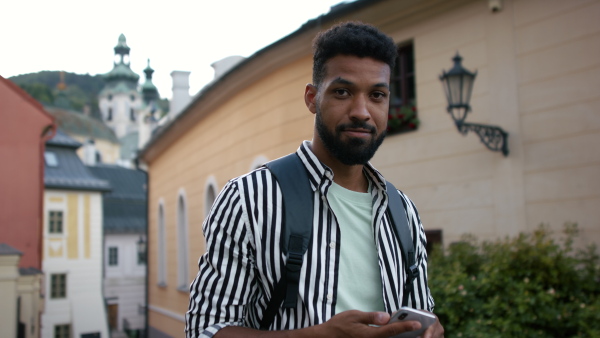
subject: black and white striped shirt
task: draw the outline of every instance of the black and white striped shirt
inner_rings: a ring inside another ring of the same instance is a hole
[[[186,315],[186,337],[211,337],[221,328],[233,325],[257,328],[285,265],[285,256],[279,245],[281,224],[285,217],[282,213],[282,196],[279,187],[268,169],[263,167],[228,182],[217,198],[203,226],[207,252],[199,259],[199,272],[190,287],[190,298],[189,309]],[[314,191],[314,208],[312,240],[304,257],[299,284],[299,300],[295,309],[280,309],[270,329],[275,330],[297,329],[323,323],[335,314],[338,274],[340,231],[335,216],[328,205],[327,192],[333,181],[333,172],[318,160],[310,148],[310,142],[305,141],[296,152],[308,170],[310,182]],[[382,293],[386,311],[392,313],[401,307],[406,276],[399,243],[386,212],[388,200],[385,181],[379,172],[369,164],[364,166],[364,171],[372,186],[373,208],[372,222],[383,288]],[[410,307],[432,311],[434,304],[427,283],[427,268],[426,237],[415,206],[403,193],[399,192],[406,208],[416,253],[419,270],[409,302]]]

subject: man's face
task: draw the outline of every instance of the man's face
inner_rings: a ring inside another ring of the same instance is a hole
[[[364,164],[370,160],[385,138],[389,105],[389,88],[390,68],[386,63],[369,58],[361,58],[353,56],[339,55],[327,61],[326,66],[326,75],[318,89],[307,85],[305,96],[309,109],[316,114],[315,127],[316,133],[313,144],[313,149],[317,154],[321,151],[325,151],[329,156],[346,165]]]

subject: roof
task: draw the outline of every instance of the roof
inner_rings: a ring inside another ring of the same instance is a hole
[[[43,274],[43,271],[40,270],[32,267],[29,267],[25,268],[19,268],[19,272],[21,276]]]
[[[52,138],[46,142],[46,145],[51,145],[51,146],[68,148],[73,149],[77,149],[83,145],[67,135],[62,131],[57,129],[56,133],[53,138]]]
[[[113,189],[109,192],[103,195],[103,209],[104,227],[105,233],[140,233],[145,232],[147,222],[146,218],[147,208],[146,182],[147,178],[146,173],[140,170],[129,169],[113,165],[102,165],[87,167],[94,175],[109,182]]]
[[[102,139],[107,140],[118,145],[119,142],[113,130],[101,121],[95,118],[93,118],[82,113],[66,109],[51,107],[46,107],[46,109],[56,120],[58,127],[68,134],[73,134],[85,136],[95,139]]]
[[[357,1],[341,3],[331,7],[329,13],[320,16],[314,19],[309,20],[298,29],[290,34],[258,51],[249,57],[240,62],[226,73],[203,88],[192,100],[184,110],[160,129],[155,130],[151,138],[137,156],[141,158],[146,158],[159,141],[173,130],[184,125],[184,128],[191,128],[192,123],[178,123],[182,120],[188,118],[192,111],[191,107],[198,105],[216,95],[220,86],[232,77],[237,75],[246,68],[250,68],[254,66],[256,61],[266,53],[275,50],[286,43],[306,33],[314,30],[319,31],[322,27],[324,22],[335,22],[335,20],[365,7],[373,5],[383,0],[355,0]],[[176,131],[181,134],[181,129]],[[307,50],[311,48],[308,45]]]
[[[108,182],[95,177],[84,165],[75,152],[78,147],[76,144],[80,144],[68,136],[63,131],[58,130],[56,135],[46,143],[46,153],[52,153],[56,161],[56,165],[49,165],[47,159],[44,164],[44,183],[46,188],[94,191],[109,191],[111,187]]]
[[[139,75],[132,71],[129,65],[124,63],[118,63],[114,65],[112,70],[105,74],[103,76],[105,80],[108,83],[116,81],[122,81],[131,82],[136,85],[139,79]]]
[[[5,243],[0,243],[0,255],[22,255],[24,254],[20,251]]]

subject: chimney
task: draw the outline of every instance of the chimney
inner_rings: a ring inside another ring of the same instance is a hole
[[[211,64],[215,72],[214,79],[215,80],[219,78],[224,74],[234,67],[239,63],[245,59],[245,57],[239,56],[230,56],[225,58],[224,58]]]
[[[84,145],[84,149],[83,160],[84,164],[90,166],[95,166],[97,162],[97,152],[95,144],[95,142],[93,139],[89,139]]]
[[[189,78],[190,72],[186,71],[173,71],[171,74],[173,85],[172,89],[174,93],[170,102],[169,114],[171,119],[173,119],[180,114],[183,109],[190,103],[191,99],[189,92]]]

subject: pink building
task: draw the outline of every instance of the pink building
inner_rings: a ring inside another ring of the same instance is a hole
[[[11,81],[0,76],[0,115],[2,122],[0,126],[0,243],[5,243],[23,253],[18,267],[41,270],[43,202],[44,183],[43,178],[45,142],[52,137],[56,129],[53,117],[46,112],[40,104]]]

